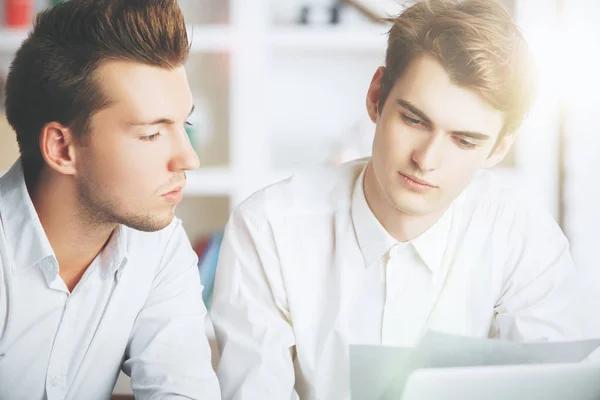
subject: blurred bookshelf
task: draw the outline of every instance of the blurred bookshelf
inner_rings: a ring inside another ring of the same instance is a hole
[[[225,51],[229,50],[231,43],[231,32],[228,26],[212,24],[207,26],[193,25],[188,25],[188,36],[191,42],[191,52],[195,53],[207,51]],[[0,28],[0,53],[5,54],[14,54],[21,44],[26,38],[30,30],[29,28]]]
[[[15,52],[23,41],[27,36],[29,29],[25,28],[0,28],[0,53],[6,54],[7,53],[11,54]]]
[[[303,26],[297,27],[274,27],[268,39],[270,45],[276,49],[289,50],[304,50],[314,52],[337,52],[341,51],[374,53],[380,56],[385,52],[387,39],[385,26],[373,26],[352,28],[350,27],[320,26],[312,28]]]

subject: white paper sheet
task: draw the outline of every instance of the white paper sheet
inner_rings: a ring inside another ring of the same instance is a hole
[[[380,346],[350,346],[350,376],[352,400],[397,400],[408,377],[415,370],[421,368],[431,368],[469,366],[532,364],[567,363],[583,361],[600,346],[600,339],[571,342],[531,342],[527,343],[465,337],[429,331],[415,348],[404,348]]]

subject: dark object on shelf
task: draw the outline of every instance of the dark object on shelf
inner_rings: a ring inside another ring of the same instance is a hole
[[[303,25],[334,25],[340,23],[340,12],[342,5],[340,1],[337,1],[330,6],[323,6],[305,5],[301,7],[300,14],[299,23]]]
[[[331,24],[339,24],[340,22],[340,16],[341,12],[342,4],[341,2],[337,2],[332,6],[331,11]]]

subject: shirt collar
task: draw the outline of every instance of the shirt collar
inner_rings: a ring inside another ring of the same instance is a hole
[[[365,166],[355,183],[352,197],[351,214],[359,246],[367,267],[371,266],[382,257],[399,242],[389,234],[377,219],[368,205],[364,191],[364,184]],[[414,248],[425,264],[434,274],[441,270],[444,255],[449,237],[453,210],[453,206],[450,206],[438,221],[426,231],[409,242]]]
[[[122,225],[119,224],[112,235],[109,242],[99,255],[100,259],[100,263],[102,270],[102,278],[106,278],[114,274],[117,270],[125,265],[127,261],[127,235],[126,228]]]
[[[4,236],[14,261],[13,272],[30,268],[45,259],[52,258],[56,266],[57,264],[55,254],[47,238],[36,211],[31,200],[25,182],[20,158],[4,176],[0,177],[0,216],[4,230]]]
[[[454,206],[452,204],[437,222],[431,227],[423,233],[411,241],[417,252],[421,258],[434,275],[442,270],[442,264],[449,238]]]
[[[391,249],[397,242],[385,229],[376,218],[368,205],[364,192],[364,178],[366,167],[365,166],[355,183],[351,203],[351,215],[359,246],[365,262],[366,267],[370,267]]]

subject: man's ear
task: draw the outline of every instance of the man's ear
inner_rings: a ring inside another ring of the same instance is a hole
[[[40,134],[39,144],[43,158],[50,168],[64,175],[72,175],[76,173],[74,139],[71,129],[63,126],[62,124],[55,122],[50,122],[43,127]]]
[[[495,147],[492,151],[487,160],[485,161],[484,168],[491,168],[499,164],[505,157],[508,153],[512,147],[516,138],[516,134],[512,133],[507,133],[502,136],[499,140]]]
[[[381,98],[382,88],[382,78],[386,67],[380,66],[376,71],[373,77],[368,90],[366,98],[366,104],[368,113],[370,118],[372,122],[376,123],[378,119],[379,115],[379,111],[378,106]]]

